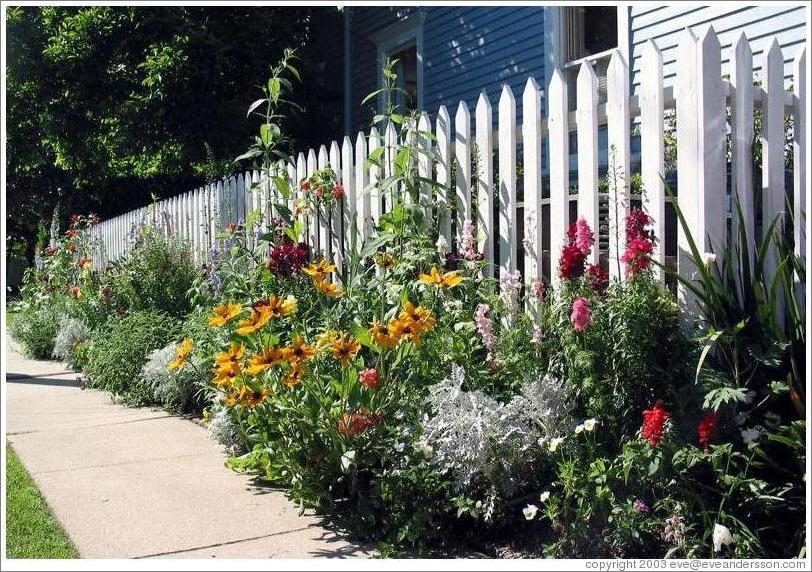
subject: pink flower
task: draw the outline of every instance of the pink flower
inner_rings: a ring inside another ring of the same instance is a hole
[[[481,335],[483,343],[490,354],[493,348],[495,342],[490,315],[490,308],[488,304],[480,303],[477,307],[474,314],[474,319],[477,329]]]
[[[538,344],[542,342],[544,337],[542,328],[538,326],[534,327],[531,339],[531,343]]]
[[[592,318],[588,300],[583,297],[577,297],[572,304],[571,322],[575,331],[579,333],[583,332],[592,322]]]
[[[544,295],[544,290],[545,290],[543,281],[537,279],[532,282],[532,293],[534,298],[541,301]]]
[[[340,183],[336,183],[333,188],[333,193],[334,197],[338,200],[342,200],[345,196],[345,192],[344,187]]]
[[[376,369],[372,368],[365,368],[359,372],[359,382],[364,386],[373,389],[379,387],[380,383],[379,377],[379,373]]]
[[[586,221],[582,218],[579,218],[575,224],[575,237],[574,242],[577,248],[581,251],[584,256],[587,256],[595,242],[593,233]]]

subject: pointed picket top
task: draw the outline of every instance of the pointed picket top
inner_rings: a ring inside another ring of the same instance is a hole
[[[618,48],[612,51],[607,71],[607,90],[619,94],[625,94],[628,101],[629,85],[629,70],[628,65],[622,53]],[[620,97],[615,101],[620,104]]]
[[[307,176],[311,175],[318,169],[317,163],[317,159],[316,152],[312,148],[308,150],[307,159]]]
[[[559,265],[562,245],[570,218],[569,183],[569,148],[568,99],[567,86],[561,70],[556,67],[552,72],[548,92],[549,171],[550,189],[550,275],[553,286],[560,283]]]
[[[456,175],[456,208],[457,218],[456,223],[457,245],[461,244],[464,221],[472,219],[471,210],[471,126],[470,113],[466,102],[460,100],[455,116],[454,154],[457,166]]]
[[[329,162],[329,158],[328,154],[327,149],[324,145],[320,145],[318,153],[318,164],[319,170],[327,166]]]
[[[732,233],[734,239],[740,235],[740,223],[748,237],[755,237],[755,198],[753,190],[752,159],[753,119],[754,108],[753,63],[752,52],[749,41],[745,33],[741,31],[733,42],[730,66],[730,83],[735,89],[731,104],[732,115],[731,120],[731,140],[732,152],[731,183]],[[754,248],[748,248],[748,258],[746,262],[752,274],[754,260]],[[737,202],[741,212],[741,220],[735,215]],[[738,284],[741,276],[737,271],[735,275]]]
[[[551,100],[553,94],[560,96],[566,85],[565,79],[559,67],[555,67],[552,72],[550,82],[549,90],[551,94]]]
[[[478,173],[476,173],[478,194],[477,200],[478,208],[477,234],[479,251],[483,254],[484,260],[487,265],[494,265],[494,237],[495,225],[493,209],[493,112],[491,103],[484,89],[479,95],[475,111],[476,137],[478,152]]]
[[[808,132],[806,103],[808,96],[806,58],[806,48],[804,44],[795,57],[792,65],[794,94],[796,99],[794,106],[793,151],[795,157],[805,157],[808,143],[806,136]],[[793,170],[794,189],[793,198],[793,217],[794,251],[802,260],[806,261],[806,233],[805,226],[807,217],[806,204],[807,175],[805,161],[796,161]],[[804,294],[803,286],[796,275],[796,291],[799,301],[799,305],[803,306]]]
[[[418,118],[417,129],[419,133],[418,140],[418,145],[421,150],[418,154],[417,160],[418,170],[418,174],[421,178],[432,179],[432,160],[431,156],[432,140],[429,135],[431,132],[431,124],[427,112],[422,112]],[[432,213],[432,189],[430,184],[426,182],[420,182],[419,203],[425,210],[427,218],[431,219]]]
[[[341,150],[341,178],[345,193],[343,205],[343,223],[344,251],[347,252],[352,245],[353,238],[357,238],[357,214],[356,191],[353,160],[353,154],[354,152],[351,140],[349,136],[345,136],[342,141]]]
[[[368,167],[367,160],[368,156],[367,145],[367,138],[363,131],[359,131],[356,138],[355,147],[355,171],[356,207],[358,231],[359,240],[362,241],[369,236],[370,198],[367,190],[368,178]]]
[[[338,177],[341,178],[341,151],[337,142],[338,141],[333,140],[330,145],[329,154],[329,160],[330,164],[335,171]]]
[[[500,92],[500,97],[498,105],[499,110],[500,114],[503,109],[508,110],[513,109],[515,110],[516,103],[514,95],[511,88],[507,84],[503,84],[502,90]]]
[[[524,244],[525,248],[524,259],[524,273],[525,283],[529,285],[534,281],[542,278],[542,226],[541,149],[541,110],[540,89],[532,75],[526,82],[522,97],[523,107],[522,131],[524,176]]]
[[[717,52],[721,53],[721,45],[717,35],[713,26],[711,25],[702,30],[697,40],[700,51],[706,54],[713,54]]]
[[[582,92],[582,86],[590,90],[592,85],[597,83],[597,76],[591,61],[585,60],[580,65],[576,80],[579,97]]]
[[[499,221],[500,267],[503,271],[513,271],[517,269],[517,248],[516,175],[516,102],[511,89],[505,84],[502,89],[498,108],[499,172]]]

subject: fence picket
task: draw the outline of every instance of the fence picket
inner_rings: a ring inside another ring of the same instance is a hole
[[[344,205],[344,200],[339,201],[334,201],[331,207],[330,216],[331,244],[332,260],[341,267],[343,254],[342,250],[343,240],[342,236],[343,220],[342,212]],[[337,141],[332,141],[330,145],[329,154],[330,165],[334,170],[339,181],[342,180],[343,171],[341,167],[341,154]]]
[[[514,271],[517,267],[517,256],[516,249],[517,245],[516,176],[516,108],[515,99],[509,86],[503,84],[498,107],[498,125],[499,155],[498,159],[499,177],[499,248],[500,269],[504,271]]]
[[[806,157],[807,141],[806,136],[808,132],[806,105],[807,98],[806,49],[804,45],[793,62],[794,94],[793,158],[793,182],[794,186],[793,197],[793,226],[794,248],[795,255],[799,257],[806,263],[806,183],[806,163],[804,159]],[[802,299],[803,293],[799,285],[797,289]]]
[[[541,280],[543,276],[542,250],[543,243],[541,151],[541,110],[540,89],[534,78],[530,77],[526,83],[523,95],[523,115],[522,130],[524,178],[524,273],[525,283],[529,285],[535,280]]]
[[[493,202],[493,117],[492,106],[484,90],[479,96],[475,112],[477,156],[477,170],[476,179],[478,214],[476,223],[477,237],[477,249],[483,254],[483,258],[491,275],[495,266],[493,237],[495,229]]]
[[[315,253],[321,250],[320,237],[321,237],[318,212],[314,210],[310,213],[308,229],[309,243],[313,252]],[[306,178],[309,178],[317,169],[317,159],[315,151],[311,148],[308,152],[306,166]]]
[[[370,219],[371,215],[371,202],[368,189],[368,165],[367,160],[368,156],[366,135],[361,131],[359,131],[356,138],[355,149],[355,208],[358,228],[357,231],[359,240],[363,243],[371,234],[372,227]]]
[[[383,178],[390,178],[394,176],[395,170],[396,149],[398,136],[396,130],[392,121],[389,121],[384,132],[384,165]],[[390,212],[399,200],[401,189],[397,186],[389,184],[388,188],[389,196],[382,197],[383,201],[383,212]]]
[[[377,161],[369,165],[369,182],[368,186],[370,203],[370,234],[367,236],[371,236],[371,230],[375,228],[379,222],[382,211],[382,197],[377,188],[374,188],[381,179],[382,174],[379,166],[381,162]],[[381,140],[377,128],[373,125],[370,130],[368,145],[369,156],[373,157],[375,152],[381,147]]]
[[[665,265],[665,191],[663,178],[664,174],[664,116],[663,71],[662,55],[654,42],[650,40],[644,46],[642,55],[640,97],[641,119],[640,134],[641,174],[643,190],[642,204],[645,211],[653,220],[653,230],[657,240],[652,257],[661,265]],[[663,284],[665,275],[661,267],[655,267],[654,271]]]
[[[438,155],[438,162],[436,167],[437,197],[436,204],[438,211],[438,230],[439,238],[450,246],[452,238],[451,233],[451,214],[449,206],[449,191],[451,179],[451,130],[450,117],[446,106],[441,105],[437,114],[436,123],[436,139]]]
[[[780,44],[774,37],[767,51],[765,60],[763,89],[766,95],[763,117],[762,154],[762,236],[774,220],[777,236],[783,236],[786,200],[784,165],[784,81],[783,74],[784,64]],[[764,271],[767,284],[771,284],[777,270],[778,256],[775,246],[772,242],[767,248],[764,263]],[[777,288],[776,314],[779,318],[779,325],[783,326],[783,308],[784,302],[781,288]]]
[[[599,222],[598,173],[598,133],[597,109],[598,105],[597,78],[592,65],[588,60],[581,64],[576,82],[577,90],[577,130],[578,152],[577,156],[578,166],[578,216],[586,221],[595,234],[596,240],[588,259],[593,264],[599,264],[599,243],[597,239],[600,233]]]
[[[454,154],[456,165],[456,198],[455,202],[457,247],[460,248],[464,221],[472,219],[471,208],[471,155],[470,142],[471,136],[470,113],[466,103],[462,100],[458,105],[455,117],[455,133]]]
[[[621,264],[622,251],[626,243],[625,236],[626,219],[630,208],[629,183],[631,176],[630,141],[629,76],[629,68],[620,50],[616,49],[612,54],[607,73],[607,123],[609,158],[608,187],[609,193],[608,200],[609,276],[621,280],[624,275]]]
[[[753,80],[753,66],[752,53],[748,39],[742,30],[734,44],[731,56],[731,73],[730,82],[735,91],[735,97],[731,105],[732,111],[731,123],[732,169],[731,191],[732,205],[731,211],[735,214],[736,210],[735,205],[738,203],[742,216],[740,221],[737,216],[732,216],[732,236],[734,240],[739,236],[739,225],[742,224],[749,239],[755,237],[755,199],[753,191],[752,152],[754,99]],[[748,258],[744,261],[752,271],[754,260],[754,249],[748,248]],[[739,280],[738,272],[735,279]]]
[[[341,154],[341,163],[342,167],[341,174],[342,184],[346,193],[341,205],[343,230],[342,233],[342,248],[343,256],[352,249],[353,243],[358,240],[357,210],[355,177],[353,159],[353,147],[349,136],[345,136],[342,141]]]
[[[427,114],[424,112],[420,114],[417,129],[420,134],[418,138],[418,146],[419,148],[417,161],[418,165],[418,175],[423,179],[431,179],[433,166],[432,155],[433,147],[432,140],[427,134],[431,133],[431,125]],[[419,203],[425,210],[426,216],[428,220],[432,220],[432,186],[427,182],[421,181],[419,187]]]
[[[560,284],[559,264],[563,242],[570,219],[569,174],[569,132],[567,83],[561,71],[556,67],[552,73],[549,89],[548,111],[550,170],[550,270],[551,281],[554,286]]]

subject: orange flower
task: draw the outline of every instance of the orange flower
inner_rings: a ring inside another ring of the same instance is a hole
[[[347,334],[345,333],[339,335],[331,344],[331,351],[334,358],[344,366],[357,355],[360,349],[360,345],[359,342]]]
[[[271,295],[266,306],[265,307],[271,318],[275,318],[288,316],[296,312],[298,308],[297,300],[294,296],[290,295],[284,298],[275,295]]]
[[[334,342],[341,336],[341,332],[335,329],[328,329],[316,336],[316,343],[315,345],[317,349],[321,350],[329,346]]]
[[[425,284],[435,286],[439,288],[451,288],[460,284],[464,280],[457,271],[448,272],[441,274],[436,266],[433,266],[428,274],[420,274],[419,281]]]
[[[168,364],[168,370],[178,369],[182,368],[188,360],[188,357],[193,348],[193,343],[191,339],[187,338],[186,337],[177,349],[176,357]]]
[[[239,364],[239,363],[245,354],[245,345],[235,342],[231,342],[229,349],[225,352],[221,352],[215,355],[215,361],[218,366],[226,365],[235,363]]]
[[[403,309],[399,316],[400,320],[410,320],[421,334],[432,329],[437,322],[430,310],[421,306],[416,306],[408,300],[404,301]]]
[[[235,331],[238,335],[246,336],[254,333],[258,331],[268,323],[271,319],[272,315],[268,305],[263,305],[253,308],[250,317],[240,321],[238,327]]]
[[[385,349],[391,348],[396,345],[398,340],[393,336],[388,325],[380,323],[376,320],[371,323],[368,330],[374,343],[378,346]]]
[[[233,387],[234,382],[241,372],[241,367],[239,363],[226,363],[220,365],[216,368],[215,375],[213,382],[216,387],[227,389]]]
[[[337,268],[335,264],[330,264],[323,258],[320,262],[312,263],[302,269],[303,273],[309,276],[313,279],[314,283],[321,280],[325,280],[331,272],[334,272]]]
[[[246,373],[253,376],[257,375],[269,369],[274,365],[281,363],[285,358],[285,353],[281,348],[269,347],[262,350],[262,352],[255,354],[249,360],[249,365],[246,369]]]
[[[266,388],[258,389],[253,389],[247,386],[243,386],[237,393],[228,395],[225,402],[228,407],[240,406],[245,407],[255,407],[263,402],[271,392]]]
[[[221,327],[237,316],[242,313],[243,309],[241,305],[235,303],[227,302],[216,306],[213,310],[213,316],[208,320],[208,324],[211,326]]]
[[[325,279],[314,279],[314,286],[317,291],[321,293],[330,298],[337,298],[343,296],[343,291],[339,285],[329,282]]]
[[[308,361],[316,354],[316,350],[311,346],[306,344],[300,336],[296,336],[290,345],[283,349],[285,357],[294,367],[298,364]]]
[[[306,372],[306,368],[303,364],[296,362],[293,366],[288,369],[286,374],[282,381],[288,387],[293,387],[301,383],[303,377]]]

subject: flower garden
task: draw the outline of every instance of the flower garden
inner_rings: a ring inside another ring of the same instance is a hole
[[[554,286],[538,280],[525,284],[519,271],[495,273],[477,250],[476,222],[465,220],[458,245],[437,238],[436,206],[404,201],[382,218],[372,238],[354,245],[338,265],[307,244],[297,215],[341,203],[345,193],[329,166],[296,184],[305,197],[291,210],[277,204],[266,233],[261,212],[222,229],[209,264],[196,267],[183,241],[146,222],[133,230],[127,256],[101,267],[95,265],[94,216],[74,216],[54,245],[41,249],[38,267],[28,273],[12,335],[33,358],[60,358],[85,375],[88,384],[127,404],[156,406],[200,417],[226,452],[228,465],[270,486],[283,487],[298,506],[328,514],[357,537],[376,542],[385,556],[409,551],[460,550],[553,557],[801,557],[805,540],[805,336],[803,298],[804,265],[770,228],[762,239],[754,274],[743,276],[732,270],[747,237],[734,249],[712,255],[692,250],[697,276],[689,282],[651,261],[656,237],[647,213],[633,208],[626,224],[623,280],[610,279],[605,269],[587,262],[599,243],[595,232],[580,218],[568,228]],[[422,183],[407,156],[383,192],[400,185],[409,193]],[[781,261],[776,279],[769,284],[761,269],[764,251],[775,247]],[[698,314],[681,311],[672,284],[677,282],[697,300]],[[272,137],[262,135],[254,157],[270,157],[278,150]],[[273,118],[274,90],[269,92],[267,123]],[[410,119],[390,112],[388,119],[408,125]]]

